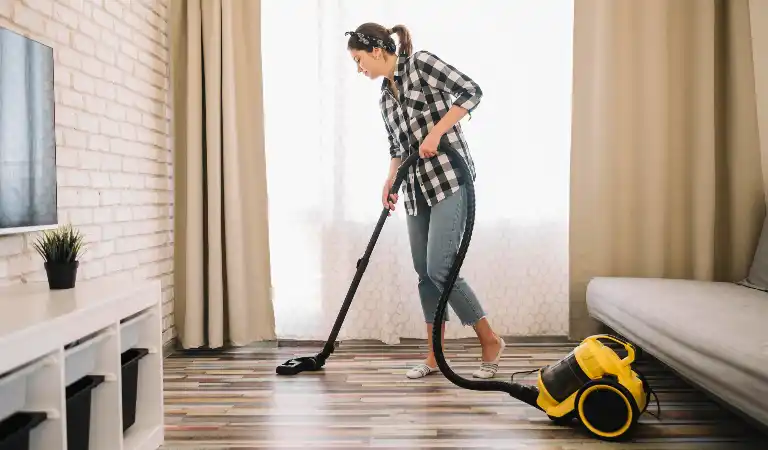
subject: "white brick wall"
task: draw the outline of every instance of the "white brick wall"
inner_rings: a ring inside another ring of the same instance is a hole
[[[172,160],[170,148],[169,45],[167,27],[169,0],[0,0],[0,25],[54,47],[55,66],[57,159],[59,168],[59,193],[61,221],[77,225],[86,235],[91,247],[81,263],[80,280],[111,275],[135,278],[158,278],[162,280],[165,316],[163,323],[166,343],[176,335],[173,326],[173,277]],[[34,280],[45,280],[41,261],[30,245],[35,234],[0,237],[0,286]]]

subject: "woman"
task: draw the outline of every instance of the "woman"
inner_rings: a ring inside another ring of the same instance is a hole
[[[432,324],[441,293],[459,246],[464,225],[466,196],[463,173],[449,160],[447,153],[438,153],[438,145],[443,137],[464,157],[474,181],[475,170],[459,121],[477,106],[482,95],[481,89],[468,77],[430,52],[420,51],[413,53],[410,34],[405,26],[398,25],[390,29],[375,23],[366,23],[349,33],[348,49],[360,73],[374,80],[382,77],[380,107],[388,136],[391,160],[388,174],[382,190],[382,204],[393,211],[399,195],[387,198],[397,170],[403,159],[416,150],[421,158],[410,170],[403,183],[403,192],[413,264],[418,277],[418,288],[427,329],[429,352],[423,363],[406,372],[409,378],[420,378],[439,371],[432,348]],[[481,305],[467,282],[459,276],[449,298],[449,303],[463,324],[473,326],[482,346],[482,362],[472,376],[479,378],[491,378],[496,374],[505,343],[492,329]],[[392,34],[397,34],[400,46],[396,48]],[[445,321],[449,320],[446,307]],[[451,94],[457,99],[451,102]]]

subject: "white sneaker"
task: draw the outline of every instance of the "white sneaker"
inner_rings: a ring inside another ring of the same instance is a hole
[[[503,338],[499,337],[500,343],[500,347],[498,352],[495,358],[492,362],[481,362],[480,368],[473,373],[473,377],[476,378],[486,379],[493,378],[497,372],[499,368],[499,363],[503,352],[505,348],[505,342]]]
[[[440,371],[438,367],[432,368],[426,364],[422,363],[410,369],[406,374],[407,377],[411,379],[416,379],[424,377],[433,373],[437,373]]]

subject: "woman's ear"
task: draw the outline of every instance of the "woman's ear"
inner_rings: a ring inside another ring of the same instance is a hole
[[[373,48],[372,55],[374,59],[379,60],[383,57],[383,53],[381,48],[375,47],[377,48]]]

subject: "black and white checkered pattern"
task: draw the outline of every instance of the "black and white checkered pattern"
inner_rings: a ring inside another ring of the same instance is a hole
[[[400,157],[404,160],[410,154],[418,151],[420,144],[432,128],[448,111],[452,105],[458,105],[472,112],[478,105],[482,96],[481,88],[466,75],[428,51],[419,51],[410,56],[399,56],[395,72],[395,81],[399,94],[398,99],[389,88],[387,79],[383,80],[380,106],[389,139],[389,150],[392,158]],[[446,153],[440,152],[435,157],[420,160],[412,167],[403,183],[404,203],[407,215],[417,215],[415,192],[416,187],[421,189],[430,207],[456,192],[464,180],[459,168],[453,164]],[[474,181],[476,176],[475,169],[466,140],[459,124],[455,124],[443,137],[466,161]],[[451,96],[457,97],[452,102]]]

